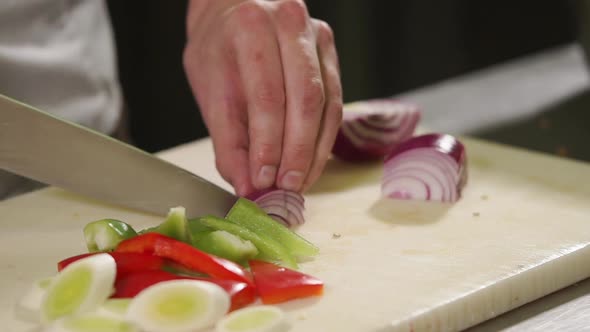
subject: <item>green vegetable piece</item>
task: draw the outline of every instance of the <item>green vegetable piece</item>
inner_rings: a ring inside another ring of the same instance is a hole
[[[102,219],[90,223],[85,226],[83,230],[86,244],[89,252],[97,252],[110,251],[114,250],[121,241],[138,235],[132,227],[126,223],[115,219]]]
[[[141,230],[137,232],[138,234],[139,235],[151,232],[155,232],[158,227],[159,226],[152,226],[154,227],[149,227]]]
[[[190,242],[193,246],[197,247],[196,243],[209,234],[216,230],[201,223],[198,218],[194,219],[188,220],[188,226]]]
[[[242,239],[240,237],[223,230],[217,230],[209,233],[196,242],[195,246],[200,249],[211,254],[239,263],[243,263],[250,259],[254,258],[258,253],[257,249],[251,241]]]
[[[269,216],[253,202],[244,198],[240,198],[234,205],[227,214],[226,219],[236,224],[249,229],[257,234],[274,239],[287,248],[291,255],[297,258],[311,257],[319,254],[319,248],[317,247]]]
[[[188,226],[188,222],[186,216],[186,211],[184,207],[175,207],[171,208],[165,221],[163,222],[154,229],[153,228],[153,232],[159,233],[173,238],[177,240],[189,243]]]
[[[294,258],[282,244],[270,237],[258,234],[242,226],[223,219],[212,216],[206,216],[198,219],[200,222],[207,226],[218,230],[222,230],[249,241],[258,249],[259,253],[258,258],[280,264],[293,269],[297,269],[297,264]]]

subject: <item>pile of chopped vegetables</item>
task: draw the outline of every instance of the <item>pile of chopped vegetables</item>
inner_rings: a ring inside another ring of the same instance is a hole
[[[66,331],[70,332],[103,331],[187,332],[216,327],[216,331],[286,331],[291,326],[281,309],[271,305],[296,299],[322,295],[323,281],[298,271],[298,261],[316,256],[319,252],[318,248],[267,214],[255,202],[240,197],[225,217],[207,216],[188,220],[182,207],[172,208],[164,221],[156,226],[137,232],[127,223],[113,219],[105,219],[92,222],[83,227],[84,238],[89,252],[66,258],[57,263],[58,275],[36,282],[17,307],[20,318],[38,323],[48,331]]]

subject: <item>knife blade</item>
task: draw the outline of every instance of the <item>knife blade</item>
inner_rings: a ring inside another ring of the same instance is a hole
[[[238,197],[198,176],[134,147],[97,132],[61,119],[0,94],[0,168],[47,184],[118,205],[161,215],[165,215],[172,206],[185,206],[189,217],[210,214],[224,217]]]

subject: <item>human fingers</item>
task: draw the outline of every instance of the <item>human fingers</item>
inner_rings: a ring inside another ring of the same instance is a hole
[[[307,10],[303,1],[294,0],[273,1],[274,11],[274,21],[276,26],[282,62],[283,75],[286,97],[286,105],[285,123],[281,159],[278,174],[278,187],[289,190],[300,191],[309,171],[316,149],[316,143],[324,106],[324,85],[317,53],[315,37]]]
[[[231,20],[233,24],[235,52],[241,78],[242,88],[245,94],[248,113],[249,149],[250,173],[254,187],[258,189],[267,188],[275,184],[276,176],[281,159],[285,116],[285,95],[281,54],[273,22],[263,2],[246,2],[236,7],[233,11]]]
[[[317,181],[323,170],[330,155],[339,128],[342,120],[342,110],[343,100],[338,57],[332,30],[327,23],[314,19],[313,23],[317,41],[318,54],[320,61],[321,71],[324,84],[325,98],[324,110],[316,148],[314,158],[308,175],[304,183],[303,189],[306,190]]]

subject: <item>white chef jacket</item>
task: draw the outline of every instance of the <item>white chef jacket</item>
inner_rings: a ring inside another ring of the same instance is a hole
[[[117,76],[114,43],[106,3],[102,0],[0,0],[0,93],[24,102],[43,110],[102,132],[110,134],[115,130],[121,113],[121,94]],[[17,189],[22,180],[0,170],[0,198]]]

